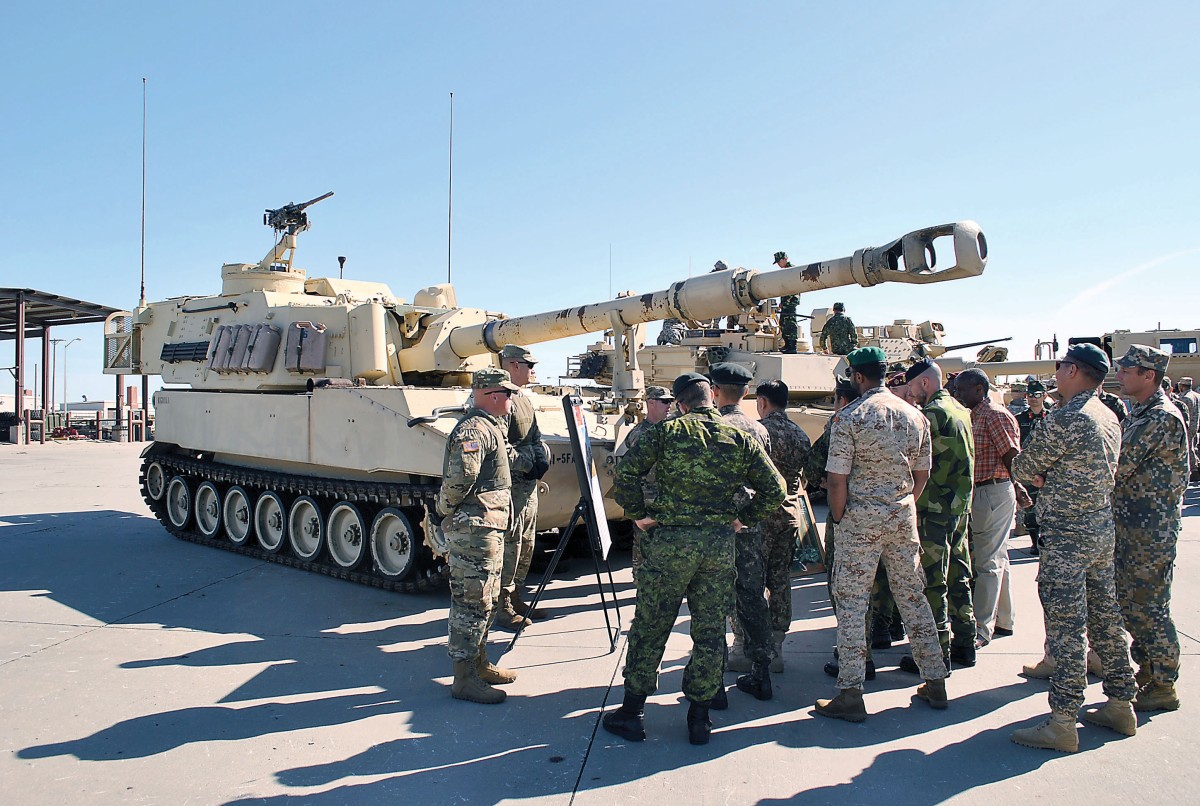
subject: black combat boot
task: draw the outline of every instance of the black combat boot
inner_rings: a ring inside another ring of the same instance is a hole
[[[625,692],[622,706],[608,713],[602,719],[603,726],[607,731],[630,741],[644,741],[646,737],[644,722],[644,706],[646,699],[646,695],[637,695]]]
[[[956,645],[951,648],[949,657],[953,664],[960,667],[973,667],[976,663],[976,650],[973,644],[970,646],[964,646]]]
[[[692,701],[687,716],[687,725],[689,742],[694,745],[703,745],[709,742],[712,725],[709,715],[710,702],[698,702]]]
[[[728,710],[728,698],[726,689],[723,684],[718,688],[716,693],[708,705],[713,710]]]
[[[773,692],[768,663],[755,663],[749,673],[738,677],[736,683],[738,689],[752,695],[757,699],[764,701],[772,699]]]

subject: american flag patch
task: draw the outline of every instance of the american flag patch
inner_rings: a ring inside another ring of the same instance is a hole
[[[481,443],[477,440],[469,440],[462,443],[462,448],[464,452],[478,452],[481,448]]]

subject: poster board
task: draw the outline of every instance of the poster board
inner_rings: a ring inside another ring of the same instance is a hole
[[[563,397],[563,405],[581,496],[581,502],[586,504],[586,523],[590,535],[598,545],[602,559],[607,560],[612,544],[612,540],[608,527],[601,489],[584,416],[582,399],[577,394]]]

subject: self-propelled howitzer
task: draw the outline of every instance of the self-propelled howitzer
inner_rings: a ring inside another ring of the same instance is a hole
[[[710,317],[737,313],[773,296],[857,283],[932,282],[980,274],[986,263],[986,246],[978,227],[969,221],[912,233],[883,247],[859,250],[849,257],[771,272],[738,269],[680,281],[664,291],[511,319],[483,309],[460,307],[451,284],[428,286],[408,301],[381,283],[309,277],[292,264],[297,235],[309,225],[300,205],[296,216],[274,216],[279,241],[260,263],[223,265],[221,293],[157,301],[110,317],[105,330],[105,373],[160,375],[167,386],[155,394],[155,442],[145,451],[141,482],[146,502],[169,530],[180,537],[360,582],[401,590],[419,589],[442,580],[441,564],[426,544],[427,512],[438,490],[446,439],[469,399],[469,374],[497,362],[496,354],[505,344],[529,344],[673,317]],[[553,465],[542,480],[539,528],[564,527],[579,496],[560,399],[533,393],[532,398]],[[611,453],[622,415],[597,411],[586,415],[605,491],[611,484]],[[942,235],[951,237],[957,265],[937,270],[933,241]],[[636,367],[627,368],[623,393],[636,399],[640,377]],[[608,501],[609,517],[620,518],[620,508]]]

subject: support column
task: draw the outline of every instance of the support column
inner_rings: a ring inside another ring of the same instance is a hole
[[[42,370],[41,385],[42,409],[47,412],[50,412],[51,406],[49,394],[50,388],[50,366],[51,350],[52,344],[50,340],[50,328],[47,326],[42,326]]]
[[[25,352],[25,328],[26,320],[25,295],[23,291],[18,291],[16,299],[17,311],[15,354],[16,371],[15,388],[16,399],[14,405],[16,420],[20,427],[23,427],[24,394]]]

